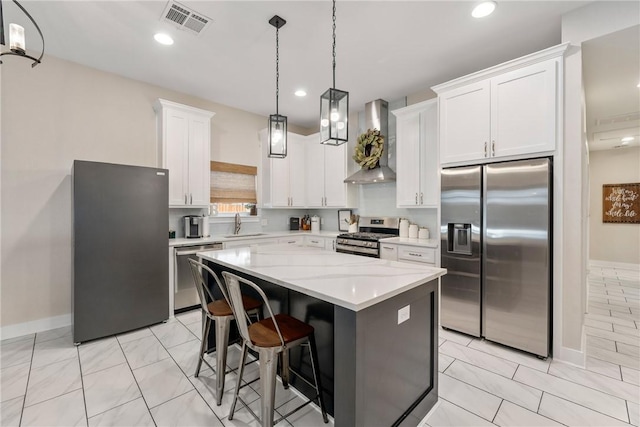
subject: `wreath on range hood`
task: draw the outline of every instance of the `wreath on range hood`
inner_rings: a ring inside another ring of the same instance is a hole
[[[379,166],[379,161],[383,153],[384,137],[378,129],[369,129],[358,137],[354,155],[352,159],[358,163],[362,169],[372,169]]]

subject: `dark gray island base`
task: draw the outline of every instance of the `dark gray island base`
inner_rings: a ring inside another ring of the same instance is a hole
[[[358,312],[335,306],[334,332],[335,346],[334,392],[335,396],[334,407],[335,426],[417,426],[437,401],[438,336],[437,331],[437,279]],[[410,318],[398,326],[398,310],[410,306]]]
[[[272,279],[258,271],[249,272],[247,267],[232,265],[226,260],[219,261],[210,257],[203,257],[216,272],[227,270],[245,277],[259,285],[267,295],[274,313],[285,313],[311,324],[315,330],[324,395],[328,413],[333,416],[336,427],[417,426],[437,401],[438,336],[437,331],[438,306],[437,279],[442,274],[432,275],[424,274],[424,282],[362,308],[351,309],[301,292],[300,287],[289,288],[281,277]],[[311,367],[307,352],[294,349],[289,353],[291,367],[311,379]],[[314,392],[302,381],[293,376],[290,384],[305,395],[312,396]],[[408,306],[409,318],[399,323],[399,309],[406,313]],[[401,267],[395,266],[398,275]],[[211,336],[208,342],[216,343]]]

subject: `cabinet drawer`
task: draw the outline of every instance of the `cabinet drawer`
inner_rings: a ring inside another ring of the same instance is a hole
[[[435,249],[428,248],[414,247],[402,247],[402,246],[398,248],[398,260],[404,260],[416,262],[420,262],[430,264],[435,264]]]
[[[398,248],[396,245],[386,244],[380,244],[380,258],[383,259],[395,261],[399,260],[398,259]]]
[[[281,244],[298,245],[302,245],[304,240],[304,236],[295,236],[297,237],[279,238],[277,243]]]
[[[310,247],[314,247],[325,248],[325,239],[323,238],[318,237],[306,236],[305,239],[305,245]]]

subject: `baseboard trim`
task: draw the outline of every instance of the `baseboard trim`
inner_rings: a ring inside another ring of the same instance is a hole
[[[626,270],[640,271],[640,264],[628,263],[613,262],[600,260],[589,260],[589,266],[598,267],[613,268],[628,269]]]
[[[565,347],[560,347],[559,352],[558,350],[554,351],[553,359],[559,361],[576,366],[581,368],[585,368],[586,364],[585,352]]]
[[[4,326],[0,327],[0,339],[4,340],[5,339],[13,338],[34,333],[42,332],[67,326],[72,325],[72,313],[26,322],[17,324]]]

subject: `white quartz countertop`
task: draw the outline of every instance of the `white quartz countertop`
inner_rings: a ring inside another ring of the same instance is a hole
[[[403,237],[392,237],[390,238],[386,238],[380,239],[381,244],[382,243],[396,244],[403,245],[414,246],[432,248],[437,248],[439,245],[439,240],[433,239],[423,239]]]
[[[309,231],[303,231],[300,230],[296,231],[267,232],[253,233],[247,233],[246,237],[242,232],[236,237],[225,237],[225,235],[214,235],[203,238],[181,238],[169,239],[169,247],[173,247],[197,245],[238,241],[247,240],[266,239],[271,238],[288,237],[296,235],[304,235],[330,238],[334,238],[342,232],[336,231],[321,231],[317,233],[313,233]]]
[[[445,274],[447,270],[425,265],[412,264],[328,251],[319,248],[284,245],[271,245],[252,248],[236,248],[224,250],[199,252],[197,255],[205,259],[250,275],[354,311],[358,311],[428,282]]]

